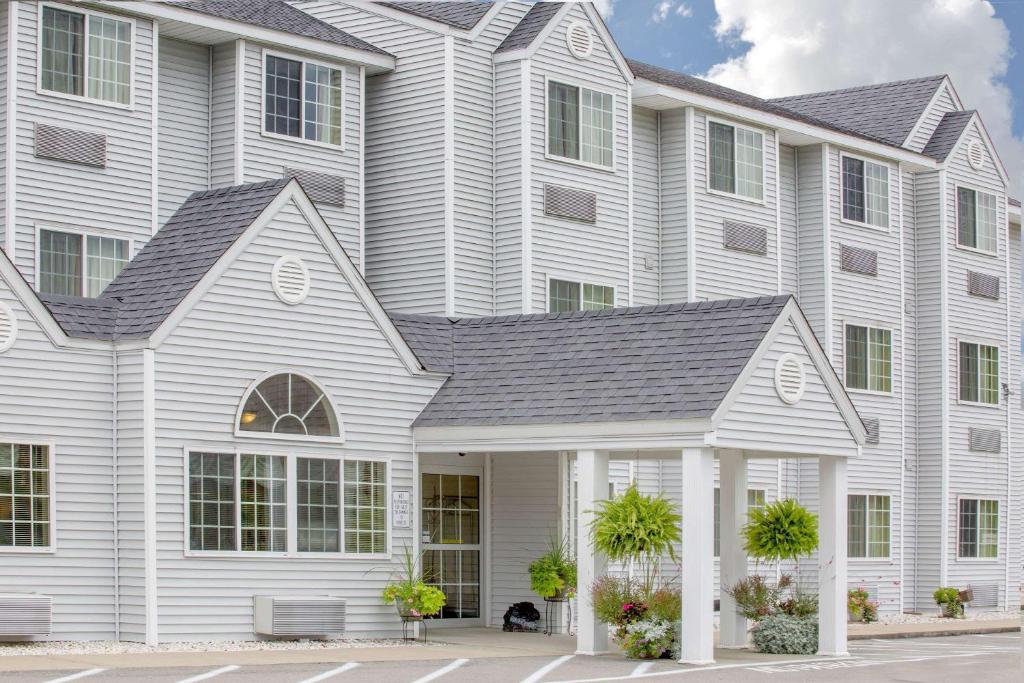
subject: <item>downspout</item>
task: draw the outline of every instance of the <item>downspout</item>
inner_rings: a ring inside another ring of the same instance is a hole
[[[658,282],[657,280],[658,303],[664,303],[663,294],[663,226],[662,203],[662,132],[661,128],[662,120],[662,112],[657,111],[656,118],[657,152],[656,156],[657,174],[657,223],[658,237],[657,270]]]
[[[113,541],[113,597],[114,619],[114,641],[120,641],[119,547],[120,543],[118,522],[119,514],[118,485],[118,437],[119,414],[118,408],[119,400],[118,390],[119,380],[118,354],[116,344],[112,344],[111,350],[113,384],[112,389],[112,486],[113,521],[112,525]]]
[[[905,227],[903,173],[902,162],[897,162],[897,180],[899,201],[898,208],[899,221],[900,305],[900,419],[901,426],[900,447],[900,490],[899,517],[900,521],[899,542],[900,561],[899,568],[899,590],[900,612],[903,612],[905,605],[905,507],[906,469],[907,462],[906,453],[906,302],[905,273],[906,269],[905,254]]]

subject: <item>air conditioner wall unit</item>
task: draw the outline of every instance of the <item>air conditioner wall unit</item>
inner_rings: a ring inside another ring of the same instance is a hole
[[[273,596],[255,595],[254,600],[254,630],[256,634],[276,636],[335,636],[345,634],[346,602],[344,598],[333,596]]]
[[[50,635],[52,626],[52,597],[38,594],[22,593],[14,593],[4,594],[0,593],[0,636],[45,636]]]

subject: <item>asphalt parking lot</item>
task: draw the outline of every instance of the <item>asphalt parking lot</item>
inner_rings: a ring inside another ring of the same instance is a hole
[[[213,667],[94,669],[5,673],[0,659],[0,681],[7,683],[106,683],[199,683],[239,683],[255,681],[262,683],[431,683],[598,683],[602,681],[777,681],[781,683],[814,681],[935,682],[945,681],[995,683],[1024,681],[1021,633],[930,638],[852,641],[849,658],[820,658],[796,657],[769,663],[754,661],[688,668],[670,661],[632,662],[618,656],[588,657],[567,655],[527,657],[331,664],[246,665],[244,653],[239,653],[237,664]]]

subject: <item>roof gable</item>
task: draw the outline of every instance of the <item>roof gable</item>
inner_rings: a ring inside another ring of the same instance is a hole
[[[944,115],[921,153],[944,162],[957,144],[975,114],[974,110],[948,112]]]

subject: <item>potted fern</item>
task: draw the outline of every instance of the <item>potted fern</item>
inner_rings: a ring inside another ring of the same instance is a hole
[[[529,565],[529,571],[532,590],[543,598],[551,600],[564,600],[574,597],[576,589],[577,566],[575,560],[568,551],[568,546],[565,540],[552,537],[547,551]]]
[[[404,549],[401,569],[395,574],[384,589],[382,595],[385,603],[394,604],[403,622],[421,621],[440,612],[446,603],[446,597],[440,589],[426,584],[418,563],[410,549],[407,545]]]

